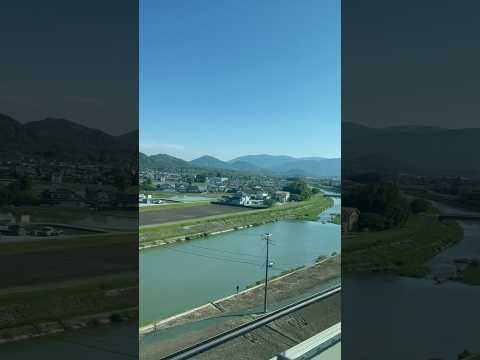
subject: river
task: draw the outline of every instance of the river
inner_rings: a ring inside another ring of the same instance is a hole
[[[330,255],[333,251],[340,252],[340,226],[325,222],[333,214],[340,212],[340,199],[334,199],[334,206],[321,215],[319,221],[281,221],[253,228],[233,232],[187,243],[179,243],[169,248],[161,247],[140,252],[140,316],[144,322],[163,318],[233,293],[237,284],[242,288],[262,278],[264,273],[263,267],[265,242],[261,240],[261,233],[272,232],[271,259],[275,264],[270,273],[274,275],[296,266],[312,264],[319,255]],[[35,339],[0,345],[0,359],[27,359],[38,358],[79,360],[88,359],[116,360],[133,358],[138,359],[138,324],[130,325],[121,324],[92,329],[92,328]]]
[[[480,321],[480,287],[449,281],[436,286],[432,280],[392,277],[367,277],[347,278],[343,277],[342,282],[342,321],[343,325],[342,336],[342,357],[347,360],[354,359],[358,360],[387,359],[393,360],[414,359],[422,360],[433,359],[457,359],[457,355],[465,349],[475,352],[480,352],[480,337],[478,329]],[[454,258],[480,256],[480,222],[459,221],[465,235],[460,242],[439,254],[426,264],[434,270],[451,262]],[[463,210],[435,204],[441,212],[461,214]]]
[[[341,252],[340,226],[327,222],[331,215],[340,213],[340,199],[334,199],[334,206],[322,214],[318,221],[279,221],[251,228],[226,233],[188,242],[177,243],[166,247],[158,247],[142,250],[140,254],[140,324],[144,325],[153,321],[165,318],[235,293],[238,285],[240,290],[263,278],[266,249],[266,242],[262,238],[262,234],[271,232],[270,261],[274,263],[269,276],[277,275],[284,271],[304,265],[313,265],[316,259],[322,255],[328,256],[335,252]]]

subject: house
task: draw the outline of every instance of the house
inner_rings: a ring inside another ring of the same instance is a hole
[[[284,203],[288,201],[290,197],[290,192],[286,191],[276,191],[274,194],[274,199],[281,203]]]
[[[251,200],[249,195],[245,193],[241,192],[238,192],[232,196],[227,198],[226,201],[228,203],[233,205],[246,206],[251,204]]]
[[[263,200],[261,201],[269,199],[269,197],[268,193],[264,192],[258,192],[254,195],[254,199],[257,200]]]
[[[356,208],[346,207],[342,207],[341,212],[341,220],[342,232],[347,233],[347,232],[358,231],[358,226],[360,211]]]

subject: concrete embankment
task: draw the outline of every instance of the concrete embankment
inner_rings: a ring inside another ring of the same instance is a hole
[[[221,359],[239,360],[250,359],[268,359],[281,352],[301,342],[339,322],[341,315],[341,294],[337,294],[326,299],[319,301],[259,328],[246,335],[239,337],[195,357],[195,358],[212,360]],[[212,337],[251,320],[251,316],[241,318],[233,318],[227,321],[215,322],[199,329],[191,328],[177,336],[173,337],[152,336],[152,341],[140,342],[140,357],[145,360],[158,359],[184,348]]]
[[[140,335],[144,335],[150,332],[221,316],[239,316],[252,314],[252,310],[263,304],[264,285],[260,284],[249,288],[236,294],[228,296],[180,314],[153,323],[139,328]],[[336,255],[325,259],[313,266],[297,270],[276,278],[269,281],[268,290],[268,300],[269,304],[280,303],[305,293],[306,294],[317,288],[327,281],[340,277],[341,266],[340,261],[340,255]]]

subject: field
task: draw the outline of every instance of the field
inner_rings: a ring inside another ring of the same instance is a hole
[[[68,321],[71,317],[97,314],[110,311],[121,311],[138,307],[138,256],[133,256],[138,252],[137,234],[122,233],[81,236],[69,238],[47,239],[39,241],[0,244],[0,272],[2,276],[0,287],[0,302],[2,309],[0,313],[0,340],[26,334],[19,326],[28,325],[28,329],[34,328],[34,333],[40,333],[40,323],[50,321]]]
[[[98,235],[84,236],[76,238],[60,239],[4,244],[0,245],[0,272],[2,276],[1,288],[41,284],[52,282],[70,280],[121,272],[135,271],[138,267],[138,257],[134,256],[137,247],[136,234],[116,234],[114,235]]]
[[[459,241],[462,236],[462,230],[456,222],[441,222],[435,214],[429,213],[424,213],[416,215],[411,215],[404,226],[383,231],[351,234],[342,238],[342,273],[373,272],[390,272],[398,275],[413,276],[424,276],[427,271],[424,265],[426,261],[443,250]]]
[[[197,237],[206,236],[210,233],[230,229],[252,225],[258,225],[282,219],[299,219],[312,220],[317,218],[319,214],[327,208],[331,206],[333,200],[322,195],[317,195],[306,201],[274,206],[273,208],[257,210],[241,211],[241,207],[231,207],[236,211],[229,214],[225,214],[225,209],[221,215],[217,215],[195,218],[196,219],[168,222],[157,225],[140,226],[140,241],[143,246],[160,242],[165,242],[174,241],[182,237],[189,239]],[[178,217],[172,217],[172,219],[178,219]],[[197,207],[190,209],[197,209]]]
[[[140,211],[139,218],[139,222],[140,226],[155,224],[160,224],[174,221],[178,221],[198,218],[216,215],[242,212],[250,210],[250,209],[243,207],[220,205],[205,203],[187,203],[189,204],[180,203],[178,204],[164,205],[145,208],[149,210],[146,211]]]

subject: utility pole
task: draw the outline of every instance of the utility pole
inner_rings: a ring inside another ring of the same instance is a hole
[[[269,258],[269,245],[270,239],[272,235],[271,233],[267,233],[263,235],[263,239],[266,240],[266,254],[265,271],[265,275],[264,294],[264,313],[268,312],[267,311],[267,292],[268,278]]]

